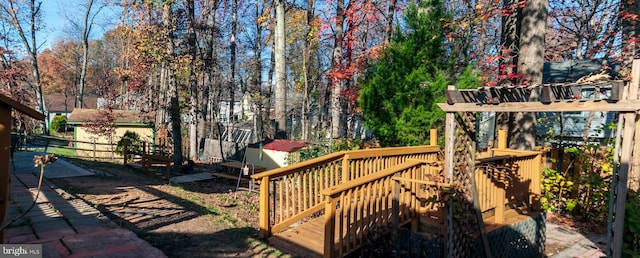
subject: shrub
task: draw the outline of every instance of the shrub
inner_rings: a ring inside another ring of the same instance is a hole
[[[135,132],[129,131],[127,130],[124,134],[122,138],[118,141],[115,151],[117,154],[124,155],[124,152],[125,142],[127,142],[127,146],[130,152],[140,152],[142,149],[142,144],[145,143],[141,140],[139,135]]]
[[[53,119],[50,125],[50,129],[53,131],[58,132],[63,132],[66,127],[67,121],[67,117],[65,116],[60,115],[56,115]]]
[[[640,257],[640,199],[637,193],[630,189],[627,199],[625,221],[625,226],[623,240],[623,256],[628,257]]]

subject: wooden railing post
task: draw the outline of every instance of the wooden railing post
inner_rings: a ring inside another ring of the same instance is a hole
[[[505,188],[506,186],[503,182],[499,182],[495,184],[496,188],[496,200],[495,215],[494,213],[495,219],[495,223],[504,223],[504,214],[505,204],[506,192]],[[497,149],[503,150],[507,150],[507,130],[498,130],[498,138]]]
[[[496,200],[495,215],[494,213],[495,219],[495,223],[500,224],[504,222],[505,201],[506,197],[505,184],[501,182],[495,184],[496,188]]]
[[[270,184],[268,175],[261,179],[260,188],[260,206],[259,225],[260,229],[259,233],[259,237],[264,238],[268,238],[271,234],[271,228],[269,218],[269,191],[270,193],[269,184]]]
[[[507,149],[507,131],[505,130],[499,130],[498,133],[498,141],[497,148],[500,149]]]
[[[337,184],[344,183],[347,181],[348,181],[352,180],[351,175],[349,172],[349,155],[348,153],[343,156],[342,165],[342,176],[343,180],[340,182],[336,182]],[[346,180],[343,179],[347,178],[346,179]],[[337,181],[337,178],[336,179]]]
[[[392,213],[393,211],[392,220],[392,224],[394,231],[399,227],[399,206],[400,182],[396,180],[394,180],[394,190],[392,202]]]
[[[125,139],[123,142],[123,151],[124,157],[123,164],[126,166],[128,162],[128,146],[129,148],[128,140]]]
[[[430,146],[436,146],[438,145],[437,138],[437,129],[430,129]]]
[[[324,257],[330,258],[331,257],[335,257],[335,219],[336,207],[334,197],[328,195],[325,204],[325,217],[324,240]]]

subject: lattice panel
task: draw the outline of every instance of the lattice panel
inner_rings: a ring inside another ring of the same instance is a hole
[[[473,242],[477,235],[477,223],[473,214],[472,182],[475,165],[475,142],[476,136],[475,123],[476,121],[475,114],[470,111],[465,113],[459,113],[455,116],[457,136],[454,145],[455,149],[453,179],[456,189],[456,195],[453,210],[453,244],[452,257],[471,257]]]

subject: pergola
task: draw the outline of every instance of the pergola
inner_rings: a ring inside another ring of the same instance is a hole
[[[602,111],[619,112],[616,140],[613,178],[610,193],[609,223],[607,233],[607,248],[606,253],[608,257],[621,257],[625,209],[629,171],[640,169],[640,164],[632,163],[632,155],[640,155],[640,134],[635,134],[635,130],[640,130],[640,124],[636,119],[640,110],[640,101],[638,97],[638,89],[640,85],[640,60],[634,60],[632,71],[632,81],[625,86],[622,81],[605,81],[582,84],[572,83],[543,85],[537,86],[482,87],[472,90],[456,90],[450,87],[446,93],[449,102],[437,104],[446,112],[445,138],[445,174],[451,183],[456,182],[462,185],[462,193],[470,205],[469,210],[478,210],[477,193],[474,180],[476,135],[475,122],[475,112],[561,112]],[[455,228],[469,227],[453,220],[453,212],[450,207],[447,219],[447,253],[451,256],[456,256],[462,248],[454,239],[460,239],[462,232]],[[604,100],[586,100],[579,95],[583,87],[595,87],[596,91],[605,86],[611,93],[611,98]],[[528,99],[534,90],[540,93],[541,101],[532,102]],[[480,229],[485,247],[487,247],[486,239]],[[479,228],[483,228],[482,219],[478,219]]]
[[[4,225],[5,223],[9,202],[9,190],[11,147],[11,127],[12,109],[23,113],[35,119],[41,120],[45,120],[45,115],[6,96],[0,94],[0,190],[0,216],[0,225]],[[0,233],[0,243],[4,243],[4,229]]]

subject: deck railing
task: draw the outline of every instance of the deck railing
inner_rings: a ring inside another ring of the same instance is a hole
[[[541,183],[543,163],[543,152],[535,151],[512,150],[506,148],[506,131],[499,131],[498,148],[492,149],[492,157],[477,160],[475,176],[481,211],[485,212],[493,210],[495,218],[495,223],[504,223],[504,212],[506,204],[512,204],[516,206],[526,205],[535,209],[539,208],[539,199],[541,195]]]
[[[409,159],[402,163],[336,186],[322,191],[326,197],[325,208],[324,257],[340,257],[345,255],[361,246],[371,232],[376,232],[400,221],[402,222],[414,217],[418,207],[423,206],[420,201],[410,189],[418,189],[419,180],[414,180],[434,171],[440,171],[441,167],[433,162],[415,159]],[[447,185],[434,183],[440,186]]]
[[[542,153],[537,151],[523,151],[504,149],[494,149],[494,157],[493,161],[486,161],[489,159],[480,159],[476,168],[476,181],[481,210],[483,213],[494,209],[495,217],[495,223],[503,223],[505,206],[510,203],[513,206],[522,206],[523,204],[534,209],[538,209],[539,199],[541,195],[542,161]]]
[[[321,215],[325,205],[325,197],[321,191],[394,166],[412,158],[436,161],[440,153],[440,149],[436,144],[435,137],[431,137],[433,146],[399,147],[335,152],[318,158],[252,175],[260,184],[260,237],[267,237],[307,217]]]

